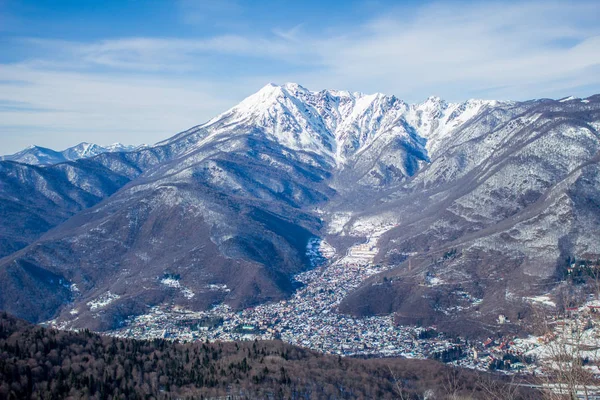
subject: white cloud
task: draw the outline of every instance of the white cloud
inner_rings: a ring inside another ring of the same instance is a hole
[[[56,148],[62,148],[83,140],[106,144],[118,141],[126,143],[153,143],[205,120],[226,108],[235,100],[220,92],[222,86],[216,87],[210,82],[192,82],[152,77],[138,77],[69,72],[42,71],[25,66],[0,66],[0,74],[4,79],[0,84],[0,101],[29,105],[42,111],[28,111],[28,105],[21,110],[0,111],[1,121],[0,132],[13,132],[10,138],[0,136],[5,154],[33,143]],[[19,80],[23,84],[13,85],[12,80]],[[19,138],[19,126],[25,134]],[[220,93],[216,98],[213,93]]]
[[[329,70],[324,80],[347,81],[381,91],[391,90],[401,95],[408,91],[412,97],[418,92],[422,98],[428,90],[456,98],[466,97],[487,87],[504,87],[505,93],[515,98],[534,97],[542,93],[543,85],[549,81],[559,79],[580,79],[587,68],[600,62],[600,50],[597,39],[600,34],[600,26],[596,24],[581,24],[581,15],[598,14],[598,6],[591,7],[589,3],[579,3],[573,5],[544,2],[508,5],[496,4],[477,5],[465,8],[441,4],[432,5],[421,10],[413,19],[408,21],[396,15],[372,21],[354,35],[329,39],[319,43],[319,52]],[[588,73],[586,77],[589,84],[599,84],[599,78]],[[580,43],[573,47],[556,45],[562,41]],[[519,89],[523,84],[528,86],[526,93]],[[452,89],[459,82],[463,90]]]
[[[138,37],[106,40],[92,43],[85,43],[33,38],[20,39],[24,45],[31,45],[43,50],[44,54],[51,53],[52,59],[40,58],[28,61],[29,65],[59,67],[68,69],[100,66],[110,68],[143,72],[178,71],[184,72],[203,69],[202,58],[208,56],[231,55],[239,57],[278,58],[290,56],[297,56],[299,52],[283,39],[258,37],[252,38],[235,35],[223,35],[203,39],[153,38]]]
[[[56,113],[0,110],[1,123],[16,131],[18,126],[30,126],[79,133],[81,140],[108,142],[118,140],[130,143],[153,142],[212,117],[268,82],[296,81],[313,89],[334,88],[394,94],[408,101],[418,101],[434,93],[452,101],[475,97],[514,99],[591,94],[590,90],[600,91],[600,27],[597,23],[600,9],[596,2],[535,1],[526,3],[432,3],[416,9],[385,10],[385,14],[354,26],[328,26],[319,31],[310,31],[301,24],[287,29],[270,29],[271,34],[241,35],[232,30],[229,34],[198,38],[121,38],[88,43],[33,39],[23,40],[23,45],[34,48],[37,56],[17,64],[0,66],[1,79],[29,82],[18,86],[0,83],[0,100],[28,103],[32,109],[59,109]],[[0,137],[3,147],[17,150],[15,140]],[[95,135],[107,135],[106,140],[96,140]],[[220,11],[200,9],[200,14]],[[181,7],[191,7],[195,4],[183,2]],[[227,7],[238,7],[232,1]]]

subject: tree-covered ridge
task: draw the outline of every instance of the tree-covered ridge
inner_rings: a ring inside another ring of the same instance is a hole
[[[180,343],[163,340],[141,341],[102,336],[87,331],[81,332],[61,331],[35,326],[1,313],[0,318],[0,399],[61,399],[65,398],[124,399],[221,398],[228,395],[232,398],[310,399],[391,398],[422,398],[428,394],[440,398],[460,393],[472,398],[489,398],[481,387],[479,375],[473,372],[458,372],[436,362],[398,359],[353,359],[324,355],[276,341],[225,343]]]

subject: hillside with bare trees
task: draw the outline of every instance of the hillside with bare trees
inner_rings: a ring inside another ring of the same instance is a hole
[[[65,398],[120,399],[163,399],[182,398],[189,399],[228,398],[313,399],[373,399],[461,398],[488,399],[492,390],[496,398],[530,398],[507,383],[488,375],[448,367],[435,361],[396,359],[355,359],[324,355],[276,341],[255,341],[220,343],[181,343],[158,339],[151,341],[126,340],[97,335],[87,331],[80,332],[60,331],[32,325],[2,313],[0,317],[0,399],[61,399]]]

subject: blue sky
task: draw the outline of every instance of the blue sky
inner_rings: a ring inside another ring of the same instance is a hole
[[[481,98],[522,100],[542,97],[587,96],[600,92],[600,4],[596,1],[469,2],[385,1],[197,1],[189,0],[49,1],[0,0],[0,154],[12,153],[32,143],[58,149],[84,141],[106,144],[118,141],[129,144],[153,143],[207,120],[269,83],[297,82],[313,90],[328,88],[393,94],[409,102],[418,102],[433,94],[451,101]]]

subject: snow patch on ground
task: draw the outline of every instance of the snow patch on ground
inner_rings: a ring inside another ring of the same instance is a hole
[[[331,219],[328,226],[328,233],[333,234],[341,234],[343,230],[345,225],[349,222],[352,217],[352,212],[337,212],[332,214]]]
[[[536,303],[540,303],[548,306],[555,307],[556,307],[556,302],[552,301],[550,297],[546,295],[541,295],[543,296],[525,297],[524,298],[525,300],[530,301]]]
[[[376,216],[365,218],[361,218],[353,223],[351,229],[351,234],[357,236],[363,236],[379,238],[382,234],[397,226],[394,215],[390,213],[391,214],[381,214]]]
[[[94,310],[105,307],[115,301],[119,299],[120,297],[119,295],[111,293],[112,292],[108,291],[107,292],[101,295],[94,300],[90,301],[91,302],[85,303],[89,306],[90,310],[94,311]]]
[[[226,284],[210,284],[206,286],[209,291],[218,291],[229,292],[231,291]]]
[[[183,286],[180,281],[178,276],[167,275],[160,280],[160,283],[165,286],[170,288],[179,289],[181,293],[184,297],[188,299],[192,299],[195,295],[193,291],[187,287]],[[208,285],[211,286],[217,286],[215,285]]]
[[[446,282],[438,277],[434,276],[427,276],[426,279],[426,285],[430,287],[439,286],[445,284]]]
[[[181,290],[182,295],[188,299],[190,299],[194,297],[195,295],[195,293],[189,289],[187,288],[185,288]]]
[[[181,284],[180,284],[179,280],[171,277],[169,277],[161,279],[160,283],[168,287],[175,288],[181,288]]]
[[[570,97],[567,97],[563,99],[559,100],[559,102],[564,103],[562,102],[567,102],[573,100],[574,100],[577,98],[573,96],[568,96]]]

